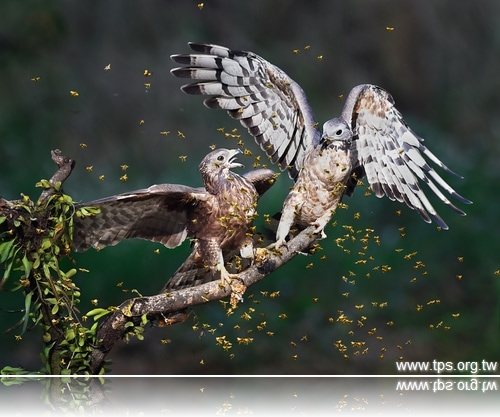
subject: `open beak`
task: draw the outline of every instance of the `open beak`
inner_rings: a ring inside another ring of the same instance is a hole
[[[243,167],[245,166],[237,162],[234,162],[237,156],[243,152],[239,149],[233,149],[229,150],[230,154],[228,162],[229,162],[229,168]]]

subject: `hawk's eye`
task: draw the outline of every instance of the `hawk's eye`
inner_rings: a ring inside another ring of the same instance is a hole
[[[218,162],[219,161],[223,161],[224,159],[224,157],[225,156],[221,155],[217,157]]]
[[[340,129],[336,131],[336,135],[339,136],[344,132],[342,131],[344,130]]]

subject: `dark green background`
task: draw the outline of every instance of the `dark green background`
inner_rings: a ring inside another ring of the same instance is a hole
[[[237,147],[237,139],[227,139],[216,128],[237,129],[246,148],[266,159],[245,130],[223,113],[203,108],[200,97],[189,97],[178,90],[182,82],[169,75],[171,54],[188,52],[187,41],[210,42],[255,52],[282,68],[305,89],[320,123],[340,113],[343,103],[339,98],[359,83],[373,83],[388,89],[411,127],[426,140],[426,145],[448,165],[465,178],[444,177],[474,204],[465,208],[468,217],[459,217],[437,201],[435,205],[452,230],[444,232],[422,222],[412,211],[387,199],[365,198],[361,189],[335,217],[336,227],[328,226],[322,252],[312,257],[299,257],[249,290],[245,301],[233,316],[227,318],[220,303],[197,308],[188,322],[168,328],[147,328],[145,341],[118,344],[111,354],[113,373],[142,374],[193,373],[210,374],[395,373],[395,360],[498,360],[500,310],[499,303],[500,281],[498,251],[498,182],[500,55],[500,3],[487,0],[426,2],[418,0],[370,1],[206,1],[201,11],[197,1],[111,0],[62,1],[4,0],[0,6],[0,196],[16,199],[21,192],[36,198],[35,181],[52,176],[54,169],[49,150],[59,148],[77,160],[77,167],[64,188],[75,200],[84,201],[161,182],[201,185],[196,167],[211,145]],[[142,241],[130,241],[102,251],[74,255],[80,267],[91,270],[75,277],[82,290],[82,313],[94,307],[89,301],[96,298],[100,306],[117,305],[133,294],[122,291],[134,289],[145,295],[155,293],[189,253],[187,245],[171,251]],[[15,332],[0,336],[0,364],[39,369],[40,334],[25,334],[21,342],[14,341]],[[22,316],[6,311],[24,306],[21,294],[0,293],[0,330],[5,330]],[[283,174],[271,192],[261,200],[260,214],[278,212],[291,181]],[[345,241],[346,254],[333,243],[346,233],[345,225],[352,226],[356,240]],[[378,246],[372,238],[365,251],[360,239],[369,227],[381,238]],[[234,345],[227,353],[215,341],[221,335]],[[122,164],[129,165],[127,182],[120,181]],[[339,340],[346,346],[347,360],[334,345]],[[353,321],[351,325],[338,322],[339,311]],[[253,337],[250,345],[240,345],[237,338]],[[250,169],[254,157],[243,157],[243,162]],[[390,265],[388,273],[373,267]],[[279,291],[277,299],[262,295]],[[405,227],[405,238],[399,238],[400,228]],[[418,251],[410,261],[403,256]],[[364,265],[356,261],[374,257]],[[417,260],[426,266],[415,270]],[[250,321],[240,317],[247,311]]]

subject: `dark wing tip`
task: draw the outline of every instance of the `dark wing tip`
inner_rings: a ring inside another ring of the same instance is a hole
[[[187,67],[178,67],[170,70],[170,73],[176,77],[181,78],[191,78],[191,69]],[[188,62],[187,62],[185,63],[190,63]]]
[[[211,45],[207,43],[192,42],[188,42],[189,47],[194,51],[197,52],[205,52],[209,47],[210,49]]]
[[[432,216],[437,225],[443,230],[449,230],[449,227],[443,219],[436,213],[437,214],[432,214]]]
[[[207,108],[214,109],[221,109],[221,107],[216,97],[211,97],[204,100],[203,103]],[[190,93],[193,94],[198,94],[196,93]]]
[[[449,230],[449,226],[446,223],[441,217],[438,213],[428,213],[425,209],[421,208],[417,208],[410,205],[409,206],[409,207],[417,211],[417,212],[425,223],[431,224],[433,220],[441,230]]]
[[[470,200],[455,192],[452,193],[452,194],[454,198],[461,202],[461,203],[469,205],[474,203]]]
[[[199,87],[197,83],[190,83],[192,84],[187,84],[180,87],[181,91],[182,91],[188,94],[194,95],[198,95],[203,94]]]
[[[189,54],[174,54],[170,56],[170,59],[174,62],[181,64],[188,64],[191,62],[191,58]],[[173,71],[172,69],[171,72]]]
[[[445,171],[460,179],[464,179],[464,177],[456,172],[440,161],[439,162],[441,163],[437,164]],[[424,141],[424,139],[418,136],[410,129],[410,132],[415,136],[422,142]],[[428,148],[427,151],[429,151]]]

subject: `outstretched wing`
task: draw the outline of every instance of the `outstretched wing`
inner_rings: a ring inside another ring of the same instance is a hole
[[[92,247],[99,248],[115,245],[124,239],[135,238],[140,238],[162,243],[169,248],[178,247],[188,236],[188,225],[193,219],[193,213],[196,206],[209,199],[208,194],[204,188],[194,188],[182,185],[172,184],[159,184],[147,188],[112,196],[82,204],[79,207],[98,207],[100,213],[83,217],[74,216],[74,250],[83,251]],[[274,183],[275,173],[268,169],[258,169],[243,174],[255,187],[259,196],[266,192]]]
[[[434,194],[444,203],[461,215],[466,214],[450,202],[443,192],[447,193],[462,203],[468,204],[472,202],[460,195],[429,165],[429,161],[446,171],[457,175],[446,166],[430,151],[423,144],[423,139],[417,136],[404,121],[402,115],[394,106],[394,101],[389,93],[377,86],[365,84],[356,87],[350,92],[341,116],[350,124],[353,134],[355,153],[355,169],[359,173],[361,168],[364,172],[373,191],[377,197],[387,196],[392,200],[404,202],[411,208],[417,211],[426,222],[430,223],[432,217],[441,228],[448,229],[447,225],[437,213],[421,188],[419,181],[426,183]]]
[[[199,202],[207,199],[208,193],[202,188],[193,188],[181,185],[169,184],[160,184],[147,188],[117,195],[89,202],[81,205],[83,207],[96,207],[100,209],[100,213],[82,217],[74,216],[74,250],[83,251],[91,247],[99,248],[115,245],[124,239],[135,238],[140,238],[162,243],[169,248],[177,247],[186,239],[188,222],[191,218],[191,213]]]
[[[198,94],[214,96],[203,101],[207,107],[227,110],[230,116],[240,121],[270,158],[273,163],[277,163],[282,170],[289,168],[289,174],[292,179],[296,178],[306,155],[320,141],[320,135],[315,118],[302,88],[280,69],[252,52],[230,50],[221,46],[208,44],[188,43],[197,54],[171,55],[172,61],[186,66],[171,70],[172,75],[182,78],[189,78],[202,81],[182,86],[182,90],[189,94]]]

